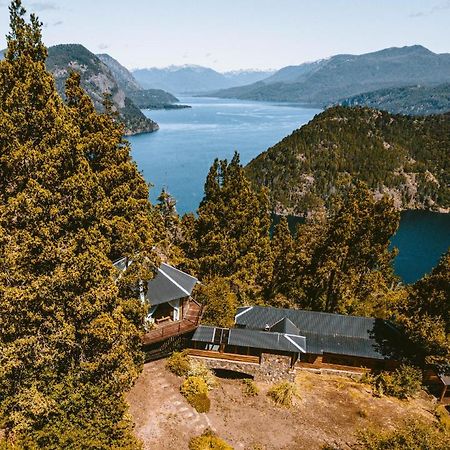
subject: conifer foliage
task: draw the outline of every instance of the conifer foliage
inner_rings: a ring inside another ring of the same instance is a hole
[[[128,145],[122,141],[122,130],[110,115],[97,115],[89,100],[79,87],[79,78],[73,74],[67,85],[68,105],[64,104],[56,92],[52,76],[45,69],[46,50],[41,39],[41,24],[33,14],[28,22],[20,0],[14,0],[10,7],[11,26],[6,57],[0,65],[0,427],[6,429],[6,437],[23,448],[70,449],[137,448],[123,393],[130,388],[141,369],[140,333],[144,314],[143,308],[126,287],[127,282],[116,283],[117,275],[111,261],[116,257],[137,255],[133,276],[150,277],[156,259],[146,252],[152,240],[147,186],[130,159]],[[147,261],[145,268],[138,260]]]
[[[259,296],[262,288],[270,277],[271,268],[269,231],[271,219],[267,194],[264,190],[258,192],[254,191],[246,177],[237,152],[231,160],[215,160],[207,176],[205,187],[205,195],[199,207],[194,239],[196,251],[194,257],[198,266],[198,273],[202,278],[217,276],[231,280],[235,286],[241,301],[251,300]]]
[[[333,202],[333,208],[326,217],[299,226],[295,242],[291,243],[287,235],[288,231],[286,224],[280,224],[281,230],[277,230],[275,237],[278,247],[275,257],[274,276],[272,294],[282,294],[288,298],[294,299],[298,307],[321,311],[351,314],[385,316],[392,296],[391,287],[395,285],[396,279],[391,265],[396,252],[389,248],[390,240],[399,223],[399,213],[395,209],[392,201],[385,197],[377,201],[364,183],[356,183],[346,188],[344,186]]]

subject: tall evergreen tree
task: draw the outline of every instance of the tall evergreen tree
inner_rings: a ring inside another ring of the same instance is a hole
[[[391,237],[399,225],[399,214],[395,209],[391,200],[385,197],[377,201],[364,184],[359,183],[344,190],[336,197],[332,211],[327,219],[299,226],[294,248],[294,254],[289,268],[290,280],[285,282],[284,294],[289,298],[295,299],[299,306],[316,310],[349,314],[374,314],[378,316],[389,315],[392,309],[390,304],[396,297],[391,291],[396,282],[391,263],[396,253],[389,248]]]
[[[152,210],[152,217],[156,232],[155,239],[155,243],[157,250],[165,260],[176,266],[182,265],[185,260],[185,256],[181,247],[184,241],[184,236],[182,223],[176,209],[176,201],[172,195],[163,189],[160,194],[155,205]]]
[[[292,262],[294,255],[294,241],[289,226],[287,218],[283,216],[275,227],[271,243],[271,252],[273,264],[272,275],[268,294],[266,294],[271,304],[275,306],[288,307],[293,306],[293,302],[284,294],[287,292],[290,281],[292,278],[292,272],[293,266]]]
[[[138,448],[126,410],[124,392],[130,388],[141,368],[140,331],[143,323],[144,309],[124,282],[116,283],[117,274],[110,259],[117,256],[139,254],[151,241],[146,184],[130,160],[127,146],[122,144],[120,130],[109,117],[99,116],[92,112],[85,96],[78,88],[76,75],[68,84],[69,106],[65,105],[56,92],[52,76],[45,69],[46,50],[41,40],[41,24],[33,14],[28,24],[20,0],[14,0],[10,6],[11,28],[5,60],[0,63],[0,423],[7,436],[24,448],[81,449]],[[136,272],[151,274],[136,263]],[[151,268],[154,263],[150,254],[145,259]],[[131,199],[127,204],[127,193],[134,189]],[[84,113],[89,113],[89,126]]]
[[[202,277],[218,276],[232,280],[240,296],[241,301],[251,300],[260,295],[261,290],[269,280],[271,271],[269,230],[271,221],[266,191],[255,192],[246,177],[236,152],[231,162],[216,160],[209,171],[205,185],[205,195],[199,207],[195,233],[198,274]]]

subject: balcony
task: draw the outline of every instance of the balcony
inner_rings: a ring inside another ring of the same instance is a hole
[[[189,299],[188,306],[182,320],[176,321],[169,321],[158,324],[155,329],[151,330],[143,336],[142,342],[144,346],[150,345],[170,338],[176,336],[184,334],[195,330],[199,325],[203,310],[203,307],[193,299]]]

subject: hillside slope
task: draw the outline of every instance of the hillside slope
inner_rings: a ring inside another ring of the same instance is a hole
[[[286,101],[304,103],[322,107],[338,101],[344,98],[379,89],[392,88],[421,84],[430,85],[449,82],[450,66],[450,54],[436,54],[420,45],[400,48],[391,48],[371,53],[359,55],[337,55],[324,60],[283,68],[270,77],[255,84],[223,90],[214,93],[216,97],[274,101]]]
[[[71,70],[79,71],[81,75],[81,82],[83,87],[92,100],[97,110],[101,111],[103,108],[103,92],[109,92],[114,105],[119,114],[120,120],[124,123],[126,130],[126,134],[133,134],[156,131],[159,127],[155,122],[147,118],[119,86],[116,80],[108,67],[95,55],[81,45],[77,44],[64,44],[55,46],[48,48],[48,58],[46,62],[47,67],[54,77],[58,91],[64,98],[64,88],[65,82]]]
[[[340,182],[346,182],[351,177],[365,181],[376,195],[387,194],[393,197],[398,209],[424,209],[450,211],[450,114],[438,116],[415,117],[395,115],[367,108],[351,108],[338,106],[329,109],[318,115],[311,121],[251,161],[246,168],[247,174],[256,185],[269,187],[273,207],[276,212],[302,215],[321,205],[325,204]]]
[[[124,91],[127,97],[131,99],[136,106],[143,109],[152,109],[173,108],[186,107],[183,105],[177,105],[178,99],[170,93],[160,89],[143,89],[134,77],[132,73],[111,56],[107,54],[98,54],[97,56],[110,70],[117,82],[119,87]]]
[[[434,86],[411,86],[396,88],[378,90],[361,94],[345,99],[339,101],[338,103],[344,106],[367,106],[372,108],[384,110],[396,114],[421,115],[438,114],[450,111],[450,83]]]

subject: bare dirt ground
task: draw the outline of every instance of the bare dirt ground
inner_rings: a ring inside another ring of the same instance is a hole
[[[319,449],[325,444],[341,444],[354,442],[354,434],[356,430],[374,426],[388,428],[409,417],[419,416],[426,420],[433,420],[433,404],[430,397],[423,392],[417,398],[407,401],[386,397],[378,398],[373,396],[370,387],[343,377],[298,371],[297,382],[301,397],[293,408],[287,409],[274,406],[266,395],[269,383],[257,383],[260,390],[259,396],[250,398],[243,395],[241,380],[220,379],[220,386],[211,392],[211,412],[199,415],[178,392],[182,379],[168,372],[164,367],[165,361],[157,361],[146,365],[140,378],[128,397],[131,412],[136,424],[136,433],[143,442],[145,450],[184,450],[188,448],[189,439],[202,433],[206,427],[210,427],[237,450],[310,450]]]

